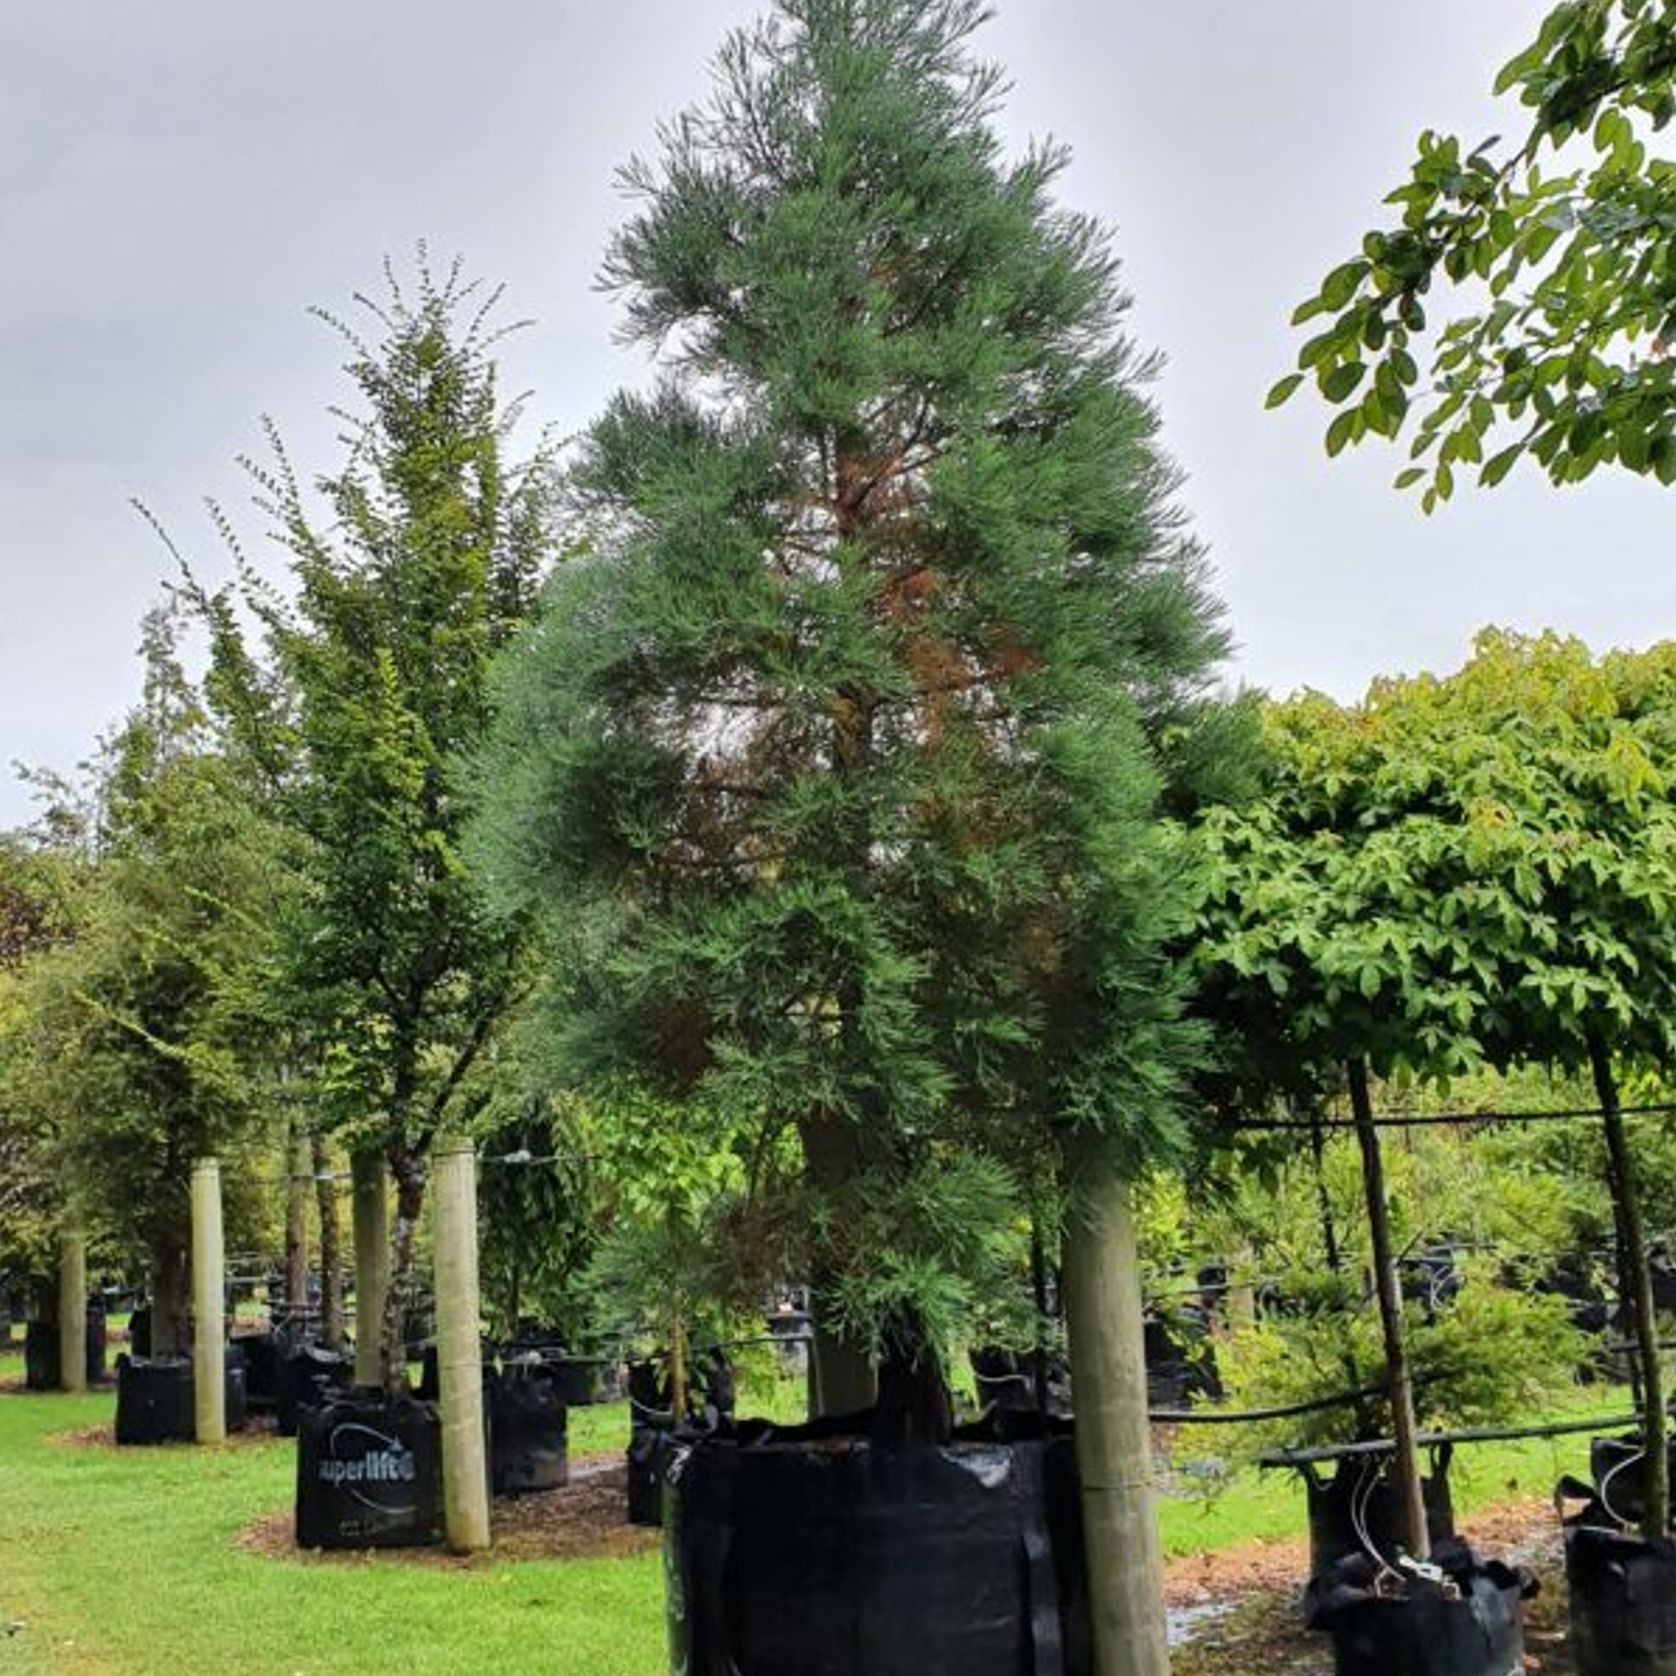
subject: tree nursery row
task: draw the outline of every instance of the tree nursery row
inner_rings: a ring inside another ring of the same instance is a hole
[[[1506,1676],[1520,1668],[1529,1571],[1456,1535],[1448,1464],[1489,1436],[1587,1429],[1593,1474],[1558,1484],[1572,1657],[1585,1676],[1676,1672],[1676,1579],[1664,1339],[1676,1285],[1676,642],[1598,657],[1569,636],[1486,630],[1456,674],[1379,680],[1359,704],[1228,690],[1229,628],[1183,514],[1107,232],[1061,206],[1059,149],[1006,153],[995,132],[1004,78],[972,52],[976,0],[784,0],[717,57],[711,95],[623,174],[630,207],[602,270],[654,372],[572,442],[527,441],[498,374],[502,297],[422,250],[344,317],[343,454],[311,475],[269,426],[246,510],[214,507],[203,548],[153,520],[174,579],[142,627],[143,694],[75,776],[34,773],[39,819],[0,840],[0,1310],[24,1329],[29,1389],[116,1381],[116,1443],[214,1446],[243,1425],[295,1438],[298,1546],[486,1548],[494,1496],[565,1494],[573,1412],[627,1396],[625,1521],[664,1526],[671,1669],[696,1676],[1160,1676],[1169,1669],[1155,1503],[1166,1447],[1295,1471],[1312,1547],[1302,1608],[1344,1676]],[[1430,135],[1399,232],[1378,236],[1308,304],[1303,371],[1340,410],[1330,449],[1404,427],[1428,298],[1522,251],[1487,174]],[[1445,500],[1499,410],[1471,384],[1485,362],[1551,475],[1676,460],[1666,360],[1634,390],[1589,364],[1531,383],[1497,316],[1441,334],[1440,405],[1418,420],[1428,495]],[[1511,73],[1541,119],[1530,146],[1594,130],[1620,187],[1646,162],[1606,119],[1672,74],[1639,34],[1652,7],[1570,5]],[[1569,75],[1593,103],[1556,116]]]

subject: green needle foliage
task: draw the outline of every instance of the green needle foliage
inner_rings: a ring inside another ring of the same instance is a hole
[[[1224,714],[1206,695],[1224,640],[1142,389],[1152,366],[1121,334],[1125,303],[1104,229],[1054,201],[1066,153],[1049,145],[1008,160],[991,127],[1004,82],[968,48],[986,9],[975,0],[784,0],[721,49],[711,101],[667,126],[659,156],[623,173],[638,209],[612,245],[604,274],[625,302],[627,337],[659,352],[662,377],[650,393],[620,395],[590,434],[571,486],[591,550],[553,583],[540,621],[507,664],[497,741],[484,766],[487,867],[506,902],[545,914],[553,1026],[565,1072],[583,1086],[638,1083],[684,1124],[711,1110],[757,1128],[756,1155],[793,1136],[805,1159],[802,1265],[822,1283],[823,1321],[894,1367],[935,1365],[959,1308],[1014,1260],[972,1230],[995,1225],[1055,1125],[1111,1141],[1133,1160],[1171,1145],[1178,1080],[1194,1049],[1159,950],[1172,921],[1176,859],[1158,812],[1222,762]]]
[[[1413,464],[1398,477],[1398,488],[1419,487],[1428,512],[1469,473],[1493,487],[1527,456],[1557,484],[1580,482],[1603,464],[1676,483],[1676,370],[1667,354],[1676,330],[1676,162],[1658,149],[1676,106],[1676,22],[1664,0],[1567,0],[1550,11],[1536,39],[1504,66],[1495,90],[1516,95],[1529,114],[1517,143],[1470,146],[1453,136],[1423,133],[1410,177],[1388,197],[1399,219],[1366,235],[1360,254],[1335,268],[1294,317],[1310,331],[1293,373],[1271,392],[1270,406],[1286,401],[1308,378],[1338,411],[1326,434],[1329,454],[1374,436],[1395,439],[1414,421]],[[1436,293],[1447,285],[1466,294],[1453,318],[1435,320]]]

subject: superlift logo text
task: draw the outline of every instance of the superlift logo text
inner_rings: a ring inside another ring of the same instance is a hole
[[[332,1429],[326,1455],[316,1466],[319,1480],[335,1489],[344,1490],[370,1508],[393,1514],[411,1511],[411,1506],[399,1493],[418,1479],[418,1466],[414,1453],[399,1440],[360,1424],[345,1424]]]

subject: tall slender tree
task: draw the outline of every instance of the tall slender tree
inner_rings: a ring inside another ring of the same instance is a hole
[[[380,1333],[387,1381],[405,1379],[401,1349],[430,1146],[445,1122],[465,1120],[486,1094],[473,1078],[518,986],[519,928],[489,915],[458,850],[467,805],[450,778],[450,761],[477,744],[490,719],[489,659],[527,611],[548,553],[549,461],[543,449],[519,463],[510,458],[521,403],[502,400],[494,356],[498,297],[463,279],[459,265],[434,276],[421,249],[416,276],[406,284],[388,269],[388,296],[359,299],[379,333],[373,341],[328,315],[351,347],[346,370],[358,396],[341,468],[305,488],[272,425],[268,460],[248,463],[274,534],[291,561],[291,588],[272,590],[241,560],[242,589],[196,593],[215,645],[211,692],[254,758],[269,766],[277,815],[303,840],[305,891],[291,925],[286,980],[316,1057],[312,1089],[319,1111],[353,1149],[381,1155],[397,1187],[390,1283]],[[252,649],[241,627],[240,600],[260,622],[265,644]]]
[[[1017,1195],[1008,1161],[1060,1148],[1082,1191],[1068,1233],[1076,1247],[1126,1221],[1125,1172],[1170,1143],[1177,1079],[1191,1050],[1158,949],[1169,922],[1173,859],[1159,807],[1222,757],[1206,683],[1224,645],[1142,388],[1153,365],[1123,337],[1124,298],[1104,229],[1054,200],[1066,153],[1047,145],[1007,159],[993,129],[1004,77],[971,53],[979,0],[784,0],[720,50],[711,101],[668,125],[659,159],[630,163],[623,180],[639,207],[612,245],[604,274],[625,302],[627,335],[660,351],[663,377],[651,394],[620,396],[592,432],[573,485],[591,552],[561,574],[507,673],[498,744],[487,761],[489,870],[509,901],[547,913],[558,1048],[573,1078],[647,1086],[681,1122],[710,1107],[797,1141],[804,1268],[815,1279],[819,1402],[830,1411],[867,1402],[879,1368],[879,1423],[907,1436],[937,1436],[948,1420],[939,1353],[1001,1254],[985,1236]],[[1091,1533],[1146,1463],[1087,1473]],[[1103,1413],[1098,1345],[1084,1338],[1081,1404]]]

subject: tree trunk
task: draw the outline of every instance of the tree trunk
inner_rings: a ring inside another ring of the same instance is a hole
[[[809,1361],[809,1408],[812,1419],[855,1413],[871,1408],[877,1399],[877,1379],[866,1350],[843,1338],[830,1324],[824,1300],[826,1278],[818,1272],[811,1276],[811,1312],[813,1336]],[[853,1179],[860,1167],[859,1139],[852,1125],[839,1121],[815,1119],[800,1125],[807,1181],[816,1192],[838,1189]]]
[[[1351,1100],[1362,1159],[1376,1291],[1383,1335],[1386,1369],[1396,1448],[1393,1468],[1401,1513],[1400,1525],[1406,1550],[1418,1562],[1430,1559],[1430,1547],[1419,1460],[1412,1382],[1403,1328],[1401,1297],[1391,1233],[1380,1141],[1371,1106],[1366,1064],[1358,1059],[1348,1065]]]
[[[189,1270],[185,1251],[173,1238],[161,1243],[153,1252],[151,1280],[152,1328],[151,1354],[156,1359],[179,1357],[184,1354],[187,1344],[187,1313],[189,1297]]]
[[[396,1212],[390,1246],[390,1265],[381,1336],[381,1371],[384,1388],[391,1397],[401,1394],[407,1387],[406,1350],[406,1321],[412,1301],[416,1241],[425,1198],[426,1183],[422,1164],[403,1149],[392,1154],[389,1164],[396,1183]]]
[[[311,1142],[311,1165],[315,1183],[319,1236],[319,1255],[321,1275],[320,1343],[334,1353],[342,1351],[344,1332],[343,1285],[340,1219],[337,1192],[338,1184],[329,1167],[328,1151],[324,1137],[316,1133]]]
[[[352,1162],[353,1188],[353,1230],[356,1279],[356,1385],[363,1387],[388,1388],[388,1373],[382,1349],[386,1300],[388,1296],[390,1248],[388,1174],[383,1157],[376,1152],[356,1155]]]
[[[1643,1442],[1646,1447],[1643,1534],[1651,1540],[1664,1537],[1669,1524],[1670,1506],[1667,1417],[1665,1413],[1656,1317],[1639,1194],[1629,1151],[1609,1052],[1601,1040],[1590,1040],[1591,1067],[1602,1112],[1608,1159],[1608,1182],[1621,1235],[1620,1295],[1632,1314],[1632,1335],[1638,1347]]]
[[[475,1155],[469,1143],[453,1143],[438,1151],[435,1238],[435,1279],[446,1530],[450,1548],[467,1554],[488,1548],[491,1539],[488,1470],[485,1447]]]
[[[1049,1336],[1050,1303],[1045,1245],[1038,1214],[1032,1213],[1030,1254],[1032,1294],[1034,1306],[1034,1341],[1031,1358],[1032,1384],[1037,1410],[1044,1414],[1048,1413],[1050,1398]]]
[[[308,1178],[312,1171],[311,1154],[298,1117],[294,1113],[287,1126],[286,1163],[285,1305],[288,1335],[295,1345],[307,1339],[308,1300]]]
[[[58,1298],[58,1322],[60,1359],[59,1382],[65,1393],[85,1392],[87,1382],[87,1278],[85,1234],[77,1227],[66,1228],[61,1238]]]
[[[220,1170],[215,1160],[203,1160],[194,1166],[191,1191],[193,1292],[195,1320],[194,1355],[195,1440],[202,1445],[223,1443],[227,1436],[225,1402],[225,1262]]]
[[[1145,1367],[1142,1292],[1130,1185],[1106,1159],[1092,1153],[1078,1160],[1070,1223],[1064,1237],[1064,1278],[1096,1676],[1169,1676]]]

